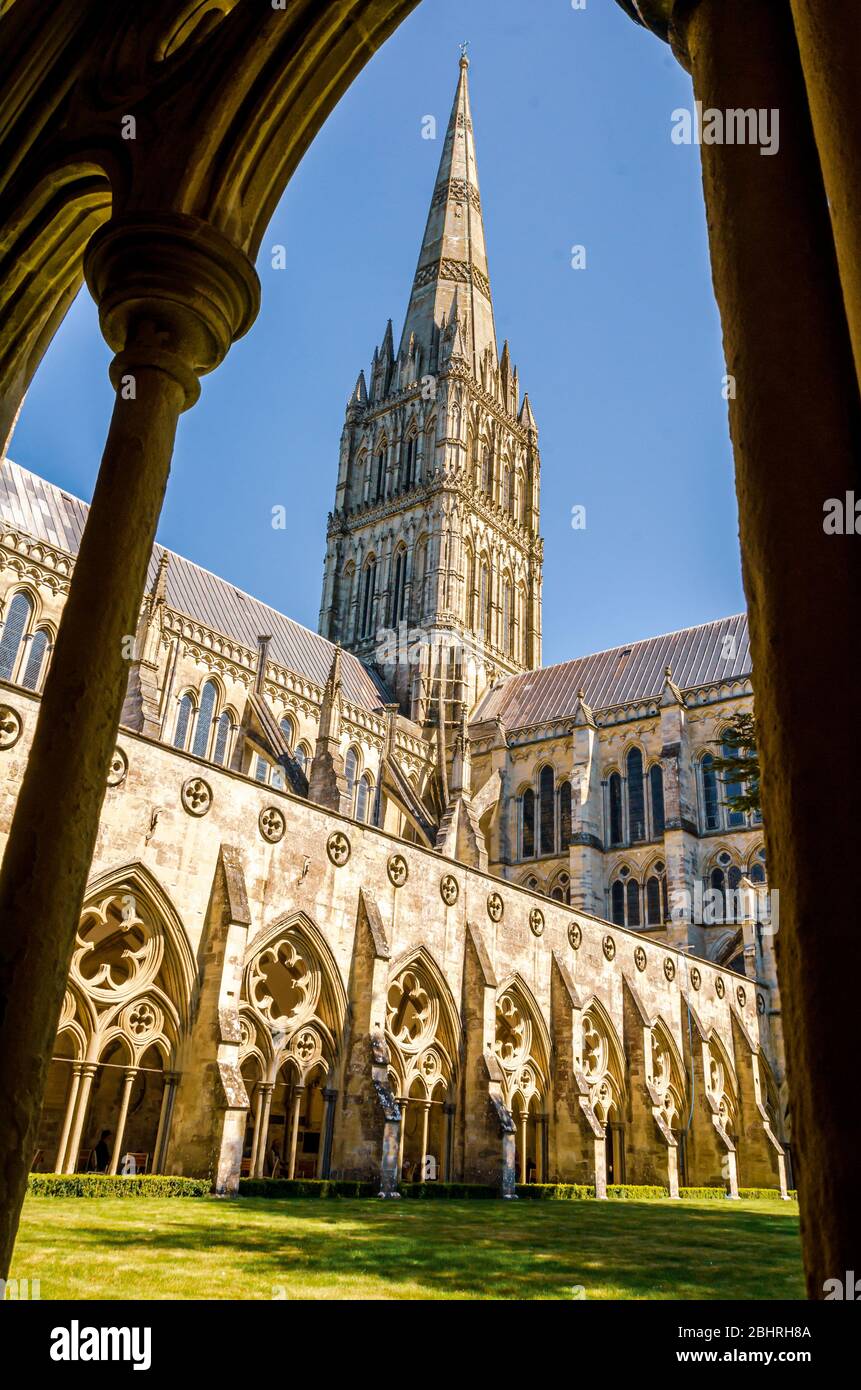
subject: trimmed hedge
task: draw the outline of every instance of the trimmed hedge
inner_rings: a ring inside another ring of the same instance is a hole
[[[240,1197],[287,1198],[356,1198],[379,1197],[379,1184],[375,1182],[298,1179],[240,1179],[239,1192]],[[499,1189],[489,1184],[449,1183],[432,1182],[428,1183],[402,1183],[399,1190],[402,1198],[413,1200],[491,1200],[500,1198]],[[560,1183],[517,1185],[515,1190],[519,1198],[530,1200],[576,1201],[595,1199],[594,1185]],[[632,1185],[607,1185],[608,1200],[668,1200],[668,1189],[660,1186]],[[724,1200],[726,1195],[724,1187],[680,1188],[680,1197],[692,1200]],[[740,1189],[740,1196],[747,1198],[780,1198],[777,1189],[751,1189]]]
[[[243,1197],[284,1198],[365,1198],[379,1196],[379,1182],[339,1180],[283,1179],[276,1178],[242,1178],[239,1182],[238,1196]]]
[[[723,1200],[727,1198],[726,1188],[722,1186],[711,1186],[707,1187],[683,1187],[679,1189],[680,1197],[684,1199],[695,1200]],[[781,1200],[780,1190],[776,1188],[747,1188],[739,1187],[739,1198],[754,1200]],[[796,1190],[789,1190],[788,1197],[793,1200],[797,1200],[797,1194]]]
[[[28,1181],[28,1193],[32,1196],[50,1198],[198,1198],[208,1195],[212,1189],[209,1180],[167,1175],[114,1175],[81,1173],[77,1174],[31,1174]]]

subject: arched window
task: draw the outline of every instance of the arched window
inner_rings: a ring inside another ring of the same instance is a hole
[[[369,774],[365,772],[359,780],[356,793],[356,806],[355,815],[357,820],[366,823],[369,819],[370,812],[373,805],[373,782]]]
[[[610,845],[618,845],[622,843],[623,837],[622,790],[621,775],[613,772],[609,779],[609,808],[610,830]]]
[[[220,715],[217,725],[215,743],[212,761],[221,766],[224,766],[228,755],[228,744],[232,726],[232,719],[230,713],[226,710]]]
[[[637,927],[641,926],[640,905],[640,894],[638,881],[632,878],[628,880],[626,887],[627,911],[627,927]]]
[[[522,823],[521,846],[521,858],[525,859],[533,856],[535,852],[535,797],[532,789],[528,789],[523,793],[522,802]]]
[[[613,884],[611,890],[611,914],[613,923],[620,926],[625,926],[625,885],[621,879],[617,879]]]
[[[384,493],[386,468],[386,450],[384,444],[379,450],[376,459],[375,499],[378,500],[382,498]]]
[[[417,436],[414,430],[406,440],[403,454],[402,477],[402,486],[408,490],[417,480],[416,474],[417,452]]]
[[[743,827],[746,823],[747,817],[745,812],[730,809],[730,801],[743,795],[744,787],[740,781],[725,781],[724,786],[724,796],[727,812],[727,823],[729,827],[734,828]],[[722,747],[722,755],[724,759],[738,757],[738,751],[726,742]]]
[[[466,578],[464,600],[464,615],[467,628],[472,628],[474,617],[475,562],[475,556],[471,545],[467,544],[466,551]]]
[[[665,820],[663,776],[661,765],[656,763],[651,766],[649,773],[651,804],[652,834],[653,838],[659,838],[663,836],[665,829]]]
[[[10,601],[0,641],[0,679],[11,680],[13,679],[22,640],[31,620],[33,612],[33,603],[26,593],[18,591]]]
[[[404,616],[405,583],[406,565],[406,550],[401,546],[397,551],[394,560],[389,622],[391,627],[395,628]]]
[[[629,821],[629,835],[632,843],[646,840],[645,809],[645,800],[642,752],[637,748],[632,748],[626,759]]]
[[[486,444],[483,449],[482,460],[482,476],[481,483],[482,489],[486,494],[491,494],[493,485],[493,462],[491,448]]]
[[[280,721],[279,727],[283,735],[288,748],[292,752],[295,743],[296,735],[296,727],[293,720],[289,715],[285,715]]]
[[[267,783],[269,772],[269,764],[262,756],[258,756],[256,760],[254,775],[256,781],[262,783]]]
[[[527,597],[525,588],[521,585],[518,589],[517,604],[517,611],[515,617],[515,655],[522,665],[526,665],[526,654],[527,636],[526,629]]]
[[[502,638],[506,655],[513,656],[513,640],[514,636],[513,615],[513,594],[511,580],[506,576],[503,585]]]
[[[555,780],[554,771],[551,766],[547,765],[541,769],[539,780],[540,808],[540,851],[541,855],[554,853],[556,848],[555,839],[555,791],[554,786]]]
[[[359,757],[356,749],[350,746],[345,759],[345,776],[349,801],[350,814],[355,814],[356,788],[358,775]]]
[[[174,747],[183,750],[187,747],[189,731],[195,708],[191,694],[185,693],[180,700],[174,738]]]
[[[372,555],[364,568],[362,577],[363,583],[359,621],[359,637],[368,637],[372,633],[374,617],[374,606],[376,583],[376,558]]]
[[[217,689],[213,681],[206,681],[201,690],[199,711],[192,742],[192,753],[198,758],[206,758],[208,750],[217,699]]]
[[[300,743],[296,749],[294,754],[295,760],[301,770],[307,774],[307,770],[310,759],[310,751],[304,743]]]
[[[480,569],[479,602],[480,634],[486,640],[490,641],[492,602],[491,593],[490,574],[487,560],[482,560]]]
[[[518,484],[518,489],[520,500],[521,523],[524,527],[528,526],[530,509],[528,492],[525,475],[521,470],[519,475]]]
[[[714,830],[720,828],[717,776],[714,767],[714,761],[711,754],[706,754],[701,761],[702,807],[704,826],[705,830]]]
[[[23,676],[21,682],[24,687],[31,690],[38,690],[42,679],[44,662],[51,645],[50,636],[46,630],[40,629],[32,637]]]
[[[665,864],[661,861],[657,861],[653,867],[652,871],[646,882],[646,920],[648,925],[660,925],[669,918]]]
[[[509,512],[513,512],[513,497],[514,493],[513,474],[508,464],[505,464],[503,476],[503,505]]]
[[[571,843],[572,831],[572,793],[570,781],[565,780],[559,788],[559,798],[560,852],[568,849]]]
[[[426,604],[428,576],[428,544],[427,537],[423,537],[419,541],[416,548],[415,569],[415,581],[413,585],[412,603],[415,621],[421,622],[425,612]]]

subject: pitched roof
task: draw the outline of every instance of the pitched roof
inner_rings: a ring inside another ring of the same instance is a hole
[[[169,552],[170,562],[167,571],[167,606],[255,652],[259,635],[271,634],[268,659],[323,689],[331,666],[334,644],[175,552]],[[76,556],[88,511],[87,504],[6,458],[0,462],[0,515],[10,527]],[[383,682],[351,653],[342,653],[343,695],[348,702],[371,711],[393,699]],[[163,548],[156,546],[148,568],[147,590],[154,585]]]
[[[748,677],[752,671],[746,614],[741,614],[663,635],[649,638],[513,677],[485,694],[472,714],[471,722],[499,717],[508,729],[525,728],[575,715],[580,690],[584,690],[586,702],[596,711],[631,702],[658,698],[663,690],[666,668],[670,666],[674,683],[682,689]]]

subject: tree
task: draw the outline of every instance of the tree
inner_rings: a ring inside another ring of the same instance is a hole
[[[761,816],[760,767],[756,744],[755,716],[751,713],[737,713],[715,745],[719,750],[719,755],[714,757],[714,768],[726,788],[737,787],[737,791],[731,795],[728,789],[726,799],[731,811],[746,813],[753,812]]]

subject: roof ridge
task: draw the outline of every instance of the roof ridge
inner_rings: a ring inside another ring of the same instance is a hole
[[[289,622],[333,650],[335,643],[269,603],[237,585],[230,579],[202,565],[181,552],[176,551],[156,540],[153,546],[153,554],[158,561],[157,551],[179,560],[220,583],[228,586],[237,594],[264,608],[269,612]],[[68,498],[89,510],[91,503],[6,456],[0,461],[3,465],[7,464],[35,479],[43,486],[64,497]],[[200,616],[192,613],[184,613],[191,621],[202,622]],[[41,537],[33,536],[35,541],[42,543]],[[344,652],[349,657],[353,657],[354,653]],[[70,556],[76,557],[69,551]]]

